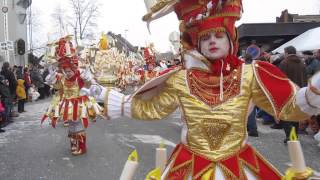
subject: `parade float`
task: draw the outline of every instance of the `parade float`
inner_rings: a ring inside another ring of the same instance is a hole
[[[140,77],[137,77],[138,73],[136,71],[144,66],[144,61],[140,55],[135,52],[131,52],[125,53],[120,51],[118,47],[116,47],[114,42],[118,41],[112,37],[102,33],[100,40],[98,45],[92,45],[82,50],[81,54],[80,63],[80,67],[85,69],[89,69],[99,84],[105,87],[118,87],[123,90],[128,84],[135,84],[135,82],[140,80]]]

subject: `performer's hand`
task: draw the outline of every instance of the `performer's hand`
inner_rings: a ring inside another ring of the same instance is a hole
[[[46,77],[45,79],[45,83],[49,85],[51,84],[55,84],[57,80],[57,74],[56,70],[54,66],[49,66],[48,69],[49,73]]]
[[[102,86],[98,84],[95,84],[90,86],[90,91],[89,89],[90,93],[89,92],[90,96],[94,97],[98,102],[104,102],[104,97],[105,99],[104,94],[106,94],[102,92],[105,92],[105,88]]]
[[[91,81],[93,79],[93,75],[91,73],[89,68],[85,68],[87,69],[81,69],[80,73],[80,77],[84,80],[87,81]]]

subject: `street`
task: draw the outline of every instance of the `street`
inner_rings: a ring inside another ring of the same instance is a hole
[[[127,158],[131,151],[137,149],[139,156],[139,166],[135,180],[143,180],[147,172],[154,168],[155,154],[155,149],[163,138],[168,150],[168,157],[176,143],[179,143],[181,126],[180,127],[178,114],[174,114],[165,120],[155,122],[137,121],[130,120],[126,118],[114,120],[99,120],[95,123],[91,123],[87,131],[87,145],[88,149],[87,154],[80,156],[72,156],[69,150],[69,140],[66,135],[68,129],[63,127],[61,122],[55,130],[46,122],[40,128],[40,119],[42,114],[45,110],[49,103],[49,99],[26,104],[26,113],[20,114],[20,117],[14,119],[14,122],[5,127],[6,132],[0,134],[0,179],[3,180],[106,180],[118,180]],[[283,144],[284,134],[283,130],[273,130],[259,122],[259,137],[255,138],[249,138],[249,142],[255,147],[283,173],[288,167],[289,163],[289,157],[287,147]],[[307,165],[318,171],[320,170],[320,149],[311,135],[300,135],[301,144],[302,144]]]

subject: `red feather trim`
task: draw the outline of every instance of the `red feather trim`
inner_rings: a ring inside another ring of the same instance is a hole
[[[85,128],[87,128],[89,123],[88,122],[88,118],[82,118],[82,123]]]
[[[49,116],[45,114],[45,116],[44,114],[41,120],[41,124],[43,124],[43,123],[48,117]]]

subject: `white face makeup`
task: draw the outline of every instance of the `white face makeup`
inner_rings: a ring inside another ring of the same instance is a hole
[[[75,73],[71,68],[68,68],[64,69],[64,72],[66,76],[66,79],[68,79],[72,78],[75,74]]]
[[[229,41],[229,39],[226,33],[222,32],[214,33],[216,32],[212,32],[200,38],[200,51],[206,58],[210,60],[214,60],[226,57],[229,53],[230,46]]]

